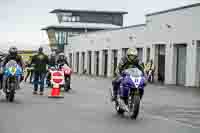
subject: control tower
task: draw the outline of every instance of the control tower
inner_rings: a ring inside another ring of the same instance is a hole
[[[110,29],[119,28],[123,26],[123,16],[128,13],[127,12],[119,11],[104,11],[84,10],[70,10],[60,9],[56,9],[50,12],[51,13],[56,14],[58,23],[57,24],[48,26],[42,29],[42,30],[46,30],[48,36],[51,49],[56,49],[63,52],[65,44],[66,45],[68,45],[68,38],[72,36],[78,35],[81,33],[95,31]]]

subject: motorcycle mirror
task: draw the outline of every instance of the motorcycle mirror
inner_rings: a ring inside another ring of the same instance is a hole
[[[124,70],[121,75],[124,77],[126,76],[126,72]]]

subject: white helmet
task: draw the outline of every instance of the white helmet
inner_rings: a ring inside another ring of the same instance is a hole
[[[58,57],[59,56],[65,56],[63,52],[59,53]]]
[[[65,57],[64,53],[59,53],[58,56],[59,59],[65,59]]]
[[[136,48],[129,48],[127,52],[127,57],[129,61],[133,61],[137,58],[138,54],[138,52]]]

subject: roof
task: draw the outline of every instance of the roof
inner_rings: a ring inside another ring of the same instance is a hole
[[[126,29],[130,28],[139,27],[146,26],[146,24],[138,24],[136,25],[132,25],[119,28],[115,29],[112,30]]]
[[[73,29],[86,29],[84,28],[91,29],[107,29],[118,28],[121,26],[118,26],[110,24],[106,24],[90,23],[74,23],[68,22],[66,23],[51,25],[47,27],[42,29],[43,30],[47,30],[51,28],[64,29],[70,29],[68,28]]]
[[[128,12],[120,11],[105,11],[91,10],[80,10],[66,9],[56,9],[50,12],[51,13],[55,13],[64,12],[62,13],[67,12],[81,13],[85,12],[83,13],[102,13],[117,14],[128,14]]]
[[[81,33],[81,35],[86,34],[100,33],[103,32],[116,31],[118,30],[131,28],[138,27],[146,26],[146,24],[138,24],[136,25],[132,25],[118,28],[104,29],[106,30],[95,31],[83,33]],[[79,36],[79,35],[78,34],[78,36]]]
[[[152,13],[146,14],[146,16],[150,16],[157,15],[161,14],[175,11],[180,10],[186,9],[189,8],[196,7],[200,6],[200,3],[195,3],[197,4],[193,4],[180,7],[176,8],[174,8],[162,11]]]

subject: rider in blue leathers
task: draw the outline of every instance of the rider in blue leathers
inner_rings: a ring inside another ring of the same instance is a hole
[[[117,75],[113,81],[112,82],[114,95],[112,99],[112,101],[116,101],[117,100],[117,96],[119,87],[121,80],[121,75],[123,70],[130,68],[134,66],[141,70],[143,73],[144,75],[144,68],[139,64],[138,53],[137,49],[135,48],[129,48],[127,52],[126,56],[122,57],[119,63],[116,71],[116,75]],[[142,94],[143,96],[143,93]]]
[[[18,55],[18,50],[15,46],[11,46],[9,49],[9,53],[4,59],[2,62],[2,67],[4,68],[7,63],[11,60],[13,60],[17,62],[17,63],[22,69],[23,71],[24,65],[21,55],[20,57],[20,55]],[[5,92],[6,86],[6,82],[5,84],[6,78],[6,76],[3,76],[3,82],[2,87]],[[16,88],[20,88],[19,84],[21,80],[22,82],[23,78],[22,76],[19,80],[18,78],[18,87]]]

